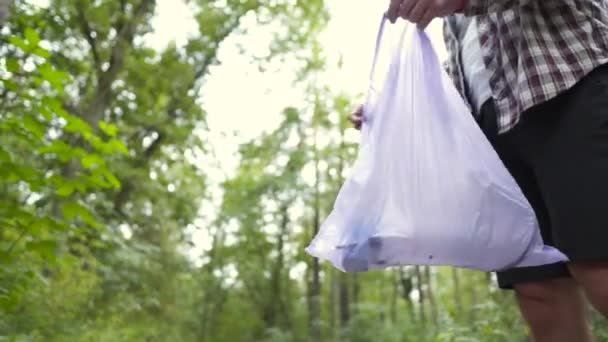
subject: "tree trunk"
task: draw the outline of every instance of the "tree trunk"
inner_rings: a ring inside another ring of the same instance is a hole
[[[10,15],[10,10],[11,0],[0,0],[0,27],[1,29],[8,20]]]
[[[419,295],[419,317],[422,324],[424,327],[426,324],[425,300],[425,296],[423,288],[423,278],[422,274],[420,270],[420,266],[415,266],[416,283],[417,287],[417,291]]]
[[[330,292],[329,296],[330,296],[328,305],[329,313],[329,322],[330,328],[331,340],[335,339],[337,330],[336,321],[337,297],[337,286],[338,288],[337,275],[336,270],[332,268],[330,274],[331,279],[330,280]]]
[[[309,295],[309,326],[311,341],[316,342],[321,341],[320,308],[320,297],[321,293],[320,278],[320,266],[318,258],[312,258],[312,278]],[[313,227],[312,236],[314,237],[318,233],[320,226],[320,178],[319,161],[317,139],[318,129],[315,125],[314,138],[314,145],[315,181],[315,186],[313,212]]]
[[[469,305],[470,309],[469,314],[469,321],[471,322],[475,322],[476,318],[476,310],[477,312],[476,306],[478,301],[477,294],[477,288],[476,284],[477,280],[476,274],[472,274],[469,278],[470,283],[469,292],[471,300],[471,302]]]
[[[398,291],[399,281],[398,274],[396,270],[391,271],[391,278],[392,290],[390,306],[390,319],[392,324],[396,323],[397,319],[397,309]]]
[[[349,276],[344,273],[340,273],[339,278],[339,313],[341,325],[343,328],[347,326],[350,319],[351,313],[349,293]],[[344,158],[343,153],[345,149],[345,142],[344,129],[340,126],[340,140],[338,150],[338,164],[337,169],[338,177],[338,183],[336,189],[336,194],[343,182]],[[356,279],[354,281],[353,294],[353,298],[356,302],[358,294],[358,283]]]
[[[271,319],[269,328],[277,326],[284,328],[289,328],[290,322],[290,313],[287,309],[283,292],[282,283],[283,279],[282,274],[285,267],[284,264],[284,240],[287,233],[287,227],[289,222],[287,205],[282,205],[280,211],[281,218],[280,227],[277,238],[277,253],[276,262],[272,274],[271,282],[273,298],[271,305],[270,319]]]
[[[210,262],[203,268],[205,283],[202,304],[202,314],[200,320],[200,325],[199,336],[201,342],[212,341],[215,326],[227,297],[227,293],[221,284],[221,280],[218,280],[213,274],[214,270],[223,268],[224,263],[222,253],[225,237],[223,230],[219,229],[214,235],[212,248],[209,253]]]
[[[347,326],[350,319],[350,303],[349,298],[348,279],[348,275],[345,273],[340,273],[339,282],[339,313],[341,325],[342,329]]]
[[[452,267],[452,276],[454,296],[455,308],[455,319],[457,320],[460,316],[462,313],[462,298],[461,300],[462,295],[459,276],[459,271],[456,267]]]
[[[424,271],[425,269],[425,274],[427,285],[426,289],[427,291],[427,297],[429,301],[430,309],[431,314],[433,322],[438,327],[438,311],[436,302],[433,290],[433,285],[431,271],[429,266],[425,266]]]
[[[409,318],[412,323],[416,321],[416,316],[413,303],[411,298],[411,294],[413,290],[413,282],[412,277],[410,272],[405,273],[405,267],[401,266],[399,269],[399,274],[401,287],[402,291],[401,296],[406,302],[408,309]]]
[[[352,275],[352,299],[351,306],[352,314],[355,315],[357,314],[357,307],[359,302],[360,292],[360,282],[359,275],[360,274],[356,273]]]

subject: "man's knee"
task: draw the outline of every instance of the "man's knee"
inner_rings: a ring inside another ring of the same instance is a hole
[[[606,315],[608,315],[608,261],[599,261],[595,262],[585,262],[571,263],[569,266],[570,271],[573,276],[585,291],[589,298],[596,308]]]
[[[523,315],[532,327],[540,329],[551,328],[557,324],[561,324],[565,321],[572,320],[573,316],[579,315],[583,316],[583,302],[575,282],[571,279],[565,278],[545,281],[519,284],[515,285],[515,291],[517,300]]]
[[[577,281],[582,286],[586,288],[589,286],[598,288],[608,292],[608,261],[597,261],[593,262],[582,262],[570,263],[568,266],[572,275]]]
[[[533,282],[517,284],[514,286],[516,295],[518,299],[528,302],[540,303],[549,305],[550,304],[557,304],[566,297],[576,294],[577,290],[577,284],[570,278],[562,278],[558,279],[554,279],[545,281]]]

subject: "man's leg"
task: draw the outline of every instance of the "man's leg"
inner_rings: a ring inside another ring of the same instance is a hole
[[[514,287],[517,300],[521,313],[530,327],[535,342],[570,342],[574,341],[589,342],[594,341],[585,319],[584,300],[575,281],[569,277],[549,280],[516,284]]]
[[[596,262],[580,262],[572,263],[568,266],[572,275],[584,290],[589,300],[598,311],[603,314],[604,317],[608,318],[608,261],[598,261]]]
[[[569,272],[581,287],[592,303],[604,316],[608,318],[608,217],[606,213],[606,198],[608,198],[608,183],[605,178],[608,173],[608,64],[595,70],[575,86],[526,118],[525,135],[530,138],[524,142],[531,146],[530,153],[536,179],[550,218],[552,243],[568,256],[571,261],[568,265]]]
[[[564,263],[521,268],[498,272],[498,281],[501,288],[514,288],[521,313],[530,327],[535,342],[569,342],[574,341],[587,342],[594,341],[585,318],[584,301],[580,291]],[[535,141],[527,142],[535,137],[535,132],[528,132],[527,116],[524,116],[518,130],[500,136],[496,135],[496,114],[492,103],[487,103],[483,106],[479,121],[480,125],[492,143],[503,162],[522,190],[535,212],[539,223],[541,234],[545,243],[554,245],[552,224],[549,211],[537,180],[537,175],[528,151],[539,143]],[[537,111],[554,111],[546,106],[538,107]]]

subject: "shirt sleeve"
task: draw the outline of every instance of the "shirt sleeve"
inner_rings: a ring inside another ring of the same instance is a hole
[[[491,13],[500,12],[516,6],[519,4],[519,0],[467,0],[463,13],[467,16],[471,16],[480,15]]]

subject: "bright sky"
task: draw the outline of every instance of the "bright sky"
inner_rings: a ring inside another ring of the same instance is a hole
[[[210,69],[210,74],[201,93],[205,109],[208,114],[209,131],[204,132],[220,164],[213,168],[207,167],[212,160],[200,160],[201,165],[206,165],[205,170],[211,182],[218,182],[237,166],[236,152],[238,145],[276,127],[279,122],[279,115],[286,106],[303,106],[303,92],[293,86],[296,68],[294,64],[274,65],[266,72],[262,72],[237,50],[238,43],[249,51],[264,53],[270,41],[272,28],[256,26],[254,18],[249,17],[244,19],[244,25],[248,30],[247,36],[231,36],[221,45],[218,56],[221,64]],[[368,0],[333,0],[329,2],[331,18],[327,28],[320,39],[329,58],[329,69],[321,78],[321,82],[331,84],[333,93],[345,92],[354,96],[365,92],[379,21],[388,1]],[[152,23],[156,31],[145,39],[148,44],[160,49],[173,40],[179,45],[184,43],[189,34],[196,32],[197,28],[190,9],[182,1],[170,0],[158,0],[157,15]],[[196,246],[189,254],[194,257],[210,247],[210,240],[205,226],[212,218],[217,207],[212,203],[204,203],[201,212],[201,217],[190,230]],[[427,30],[440,58],[445,58],[445,50],[442,39],[440,21],[434,21]],[[213,190],[213,203],[220,200],[222,194]],[[341,54],[343,59],[343,66],[338,70],[336,62]]]
[[[207,82],[201,93],[208,116],[208,121],[212,137],[211,143],[218,154],[224,157],[223,162],[226,170],[233,168],[236,161],[229,158],[238,143],[255,137],[264,131],[271,130],[276,127],[281,110],[288,106],[298,106],[303,100],[301,91],[293,86],[294,74],[297,68],[293,65],[275,65],[269,72],[261,72],[246,56],[242,56],[237,49],[237,44],[241,44],[249,51],[265,51],[271,38],[271,30],[259,27],[249,18],[245,18],[248,34],[244,37],[231,37],[222,44],[218,55],[221,65],[212,67]],[[343,57],[343,68],[329,68],[322,81],[332,84],[332,89],[335,93],[344,92],[354,95],[363,93],[367,86],[368,71],[370,67],[379,20],[385,8],[385,1],[371,0],[357,0],[355,6],[351,0],[333,0],[329,2],[331,18],[328,26],[321,39],[327,53],[330,57],[330,66],[335,65],[341,53]],[[161,48],[173,39],[179,44],[184,43],[188,35],[197,29],[191,11],[182,1],[170,0],[159,0],[156,17],[153,23],[155,33],[147,37],[146,41],[152,46]],[[445,56],[441,33],[441,23],[437,20],[427,29],[441,59]],[[238,133],[238,138],[231,137],[233,132]]]

